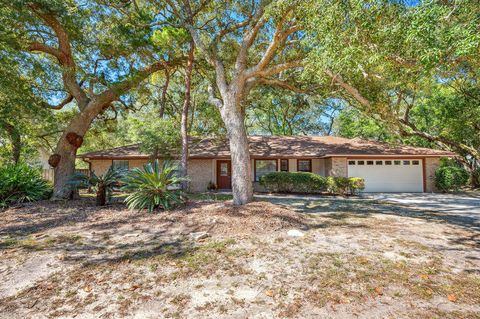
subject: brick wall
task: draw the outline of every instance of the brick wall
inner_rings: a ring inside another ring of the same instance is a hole
[[[325,169],[324,165],[325,163],[324,159],[312,159],[312,172],[319,175],[324,176],[325,176]]]
[[[112,160],[91,160],[91,170],[95,172],[96,175],[101,175],[105,173],[110,167],[112,164]]]
[[[207,190],[207,187],[210,181],[216,184],[216,181],[212,179],[213,175],[213,166],[212,164],[213,160],[209,159],[203,160],[190,160],[188,164],[188,171],[187,173],[191,179],[189,185],[189,190],[193,192],[203,192]]]
[[[437,190],[435,186],[435,180],[434,182],[435,174],[435,170],[439,167],[440,163],[440,158],[426,158],[425,161],[425,165],[426,185],[426,192],[436,192]]]
[[[347,159],[338,157],[338,158],[332,157],[334,158],[329,158],[325,159],[325,176],[340,176],[347,177]]]

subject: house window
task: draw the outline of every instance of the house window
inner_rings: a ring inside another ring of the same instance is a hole
[[[283,172],[288,172],[289,170],[289,163],[288,159],[281,159],[280,162],[280,170]]]
[[[383,165],[383,161],[376,161],[375,164],[378,165]]]
[[[271,172],[273,172],[277,171],[277,161],[276,159],[268,160],[261,160],[257,159],[256,161],[255,159],[255,181],[259,181],[260,177]]]
[[[413,160],[412,163],[412,165],[419,165],[419,161],[417,160]]]
[[[220,163],[220,176],[228,176],[228,163],[224,162]]]
[[[357,161],[358,165],[363,165],[366,163],[363,161],[358,161],[358,163]]]
[[[355,161],[350,161],[349,160],[348,165],[355,165]]]
[[[392,165],[392,161],[391,160],[387,160],[386,162],[385,160],[385,165]]]
[[[367,165],[373,165],[374,163],[374,161],[367,161]]]
[[[297,171],[302,172],[310,172],[312,171],[311,166],[311,160],[309,159],[305,159],[307,160],[298,160],[297,163]]]
[[[394,165],[400,165],[401,163],[401,161],[399,160],[395,160],[394,163]]]
[[[410,165],[410,161],[408,160],[404,160],[403,163],[403,165]]]
[[[113,169],[126,170],[130,169],[129,168],[129,161],[127,160],[112,160],[112,165]]]

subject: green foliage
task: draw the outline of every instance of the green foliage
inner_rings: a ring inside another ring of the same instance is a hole
[[[73,175],[70,179],[69,184],[76,188],[87,187],[92,187],[96,194],[96,202],[98,206],[103,206],[111,200],[111,195],[114,187],[117,186],[120,180],[124,176],[125,172],[123,170],[115,169],[111,166],[103,175],[97,175],[92,171],[90,175],[86,175],[82,173],[77,173]]]
[[[39,170],[22,163],[23,164],[11,165],[7,165],[3,167],[0,167],[0,208],[15,204],[26,202],[31,202],[46,199],[50,196],[52,189],[48,182],[42,178]]]
[[[365,182],[363,178],[357,177],[350,177],[348,183],[349,181],[348,187],[350,194],[355,195],[356,195],[365,189]]]
[[[316,174],[305,172],[274,172],[263,175],[260,179],[260,184],[272,192],[284,192],[288,193],[292,192],[309,193],[315,193],[324,191],[326,188],[326,178]]]
[[[155,157],[161,155],[164,157],[169,158],[174,157],[179,154],[181,145],[181,138],[179,129],[179,125],[177,122],[170,119],[160,119],[157,117],[150,116],[141,120],[134,118],[130,120],[132,131],[133,139],[141,144],[141,150]]]
[[[329,193],[340,194],[346,194],[348,190],[349,184],[349,179],[346,177],[328,176],[327,179],[327,190]]]
[[[437,189],[443,192],[454,191],[458,191],[461,187],[466,185],[469,179],[469,175],[465,169],[461,167],[455,166],[440,166],[435,172],[435,185]]]
[[[169,49],[176,48],[180,48],[189,38],[189,34],[185,29],[181,28],[177,28],[170,26],[166,26],[158,30],[154,30],[152,37],[152,42],[159,48],[164,50]]]
[[[180,183],[189,179],[178,176],[178,167],[170,161],[165,161],[161,168],[159,161],[155,160],[154,162],[144,165],[143,169],[137,168],[132,169],[127,175],[123,181],[125,184],[121,189],[130,194],[124,199],[127,205],[131,210],[138,209],[136,210],[147,209],[150,213],[156,209],[161,208],[167,210],[185,202],[185,194],[179,189]]]
[[[265,187],[268,191],[283,193],[326,193],[346,195],[349,194],[357,194],[364,189],[364,181],[362,178],[350,177],[335,177],[331,176],[327,177],[321,176],[313,173],[305,172],[274,172],[263,175],[260,179],[260,184]]]

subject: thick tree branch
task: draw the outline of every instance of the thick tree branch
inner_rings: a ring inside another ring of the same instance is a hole
[[[119,97],[132,88],[136,86],[146,78],[150,75],[158,71],[163,69],[167,69],[173,66],[177,66],[182,63],[183,59],[178,59],[176,60],[170,60],[168,63],[164,61],[160,61],[153,63],[141,70],[139,70],[130,76],[129,78],[115,84],[110,88],[99,94],[95,96],[96,101],[105,107],[112,103],[114,101],[119,99]]]
[[[61,109],[68,104],[74,100],[73,96],[69,94],[62,102],[57,105],[50,105],[49,103],[43,102],[42,105],[46,108],[54,110],[59,110]]]
[[[298,93],[307,93],[307,91],[296,86],[289,82],[276,79],[264,78],[260,78],[256,80],[253,82],[263,85],[274,86],[292,91]]]
[[[261,27],[265,24],[266,20],[263,19],[264,9],[265,3],[261,3],[256,11],[250,24],[251,26],[245,33],[241,43],[239,52],[238,52],[236,61],[235,66],[236,73],[239,74],[244,71],[246,67],[246,63],[249,49],[253,44],[256,38]]]
[[[76,77],[76,66],[72,52],[68,34],[64,28],[53,14],[46,12],[45,8],[37,3],[28,4],[33,13],[34,13],[47,25],[53,30],[58,40],[58,50],[37,42],[32,42],[29,46],[29,51],[37,51],[33,49],[43,49],[41,50],[37,50],[51,54],[57,58],[62,68],[62,76],[65,88],[77,101],[79,108],[82,109],[88,104],[89,98],[77,82]]]
[[[213,86],[209,85],[207,90],[208,92],[208,102],[220,109],[223,105],[223,102],[219,99],[215,97]]]
[[[293,62],[288,62],[275,65],[267,69],[261,70],[250,70],[246,72],[245,78],[247,79],[253,77],[266,77],[274,75],[282,72],[288,69],[298,68],[303,67],[303,63],[299,61],[291,61]]]
[[[61,51],[55,48],[49,46],[45,44],[39,42],[33,41],[27,46],[27,50],[33,52],[37,52],[35,51],[46,53],[51,55],[57,58],[57,59],[61,64],[62,55]]]
[[[332,81],[336,83],[351,95],[356,100],[363,106],[368,107],[372,106],[371,105],[370,101],[363,96],[356,88],[345,82],[341,76],[342,75],[336,74],[335,74],[329,70],[325,71],[325,72],[328,76],[332,78]]]
[[[255,71],[264,69],[273,59],[276,55],[279,49],[285,42],[288,37],[289,36],[294,33],[301,30],[301,26],[294,26],[282,31],[278,29],[260,61],[254,68]],[[284,27],[280,25],[276,27],[278,28]]]

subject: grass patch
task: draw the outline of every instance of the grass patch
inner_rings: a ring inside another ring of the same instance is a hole
[[[232,194],[227,194],[211,192],[206,192],[208,193],[189,193],[187,197],[191,200],[206,201],[225,201],[232,200],[233,198]]]
[[[75,244],[80,245],[82,237],[78,235],[74,234],[62,234],[55,237],[51,237],[47,236],[42,238],[36,238],[33,236],[29,236],[23,239],[18,239],[10,238],[0,241],[0,248],[21,248],[33,250],[41,250],[49,248],[54,246],[58,244]]]

